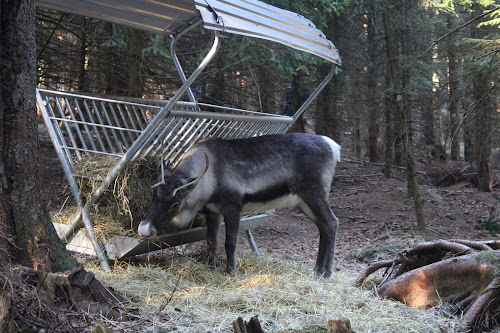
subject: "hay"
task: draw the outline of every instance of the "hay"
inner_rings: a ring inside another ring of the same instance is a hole
[[[157,182],[158,161],[154,159],[140,159],[128,167],[119,174],[114,183],[106,192],[97,204],[91,209],[91,217],[96,227],[96,235],[100,238],[115,236],[131,236],[144,216],[151,202],[151,185]],[[118,162],[117,157],[104,155],[105,156],[92,156],[76,162],[73,166],[73,172],[77,175],[76,180],[83,198],[88,201],[90,197],[100,185],[110,169]],[[51,214],[53,221],[61,223],[69,223],[76,212],[76,207],[67,207],[64,211]]]
[[[98,206],[94,208],[97,214],[107,216],[119,221],[125,227],[132,228],[136,226],[142,219],[151,201],[151,186],[156,182],[158,166],[156,159],[140,159],[129,166],[119,174],[111,188],[107,190],[105,194],[100,200]],[[92,156],[74,164],[73,168],[73,172],[82,177],[77,177],[77,181],[82,195],[88,201],[90,197],[100,185],[110,169],[117,163],[118,159],[112,156]]]
[[[133,236],[151,203],[152,195],[151,186],[156,183],[159,168],[157,159],[141,159],[130,165],[118,175],[112,187],[109,188],[90,212],[91,218],[95,226],[95,231],[98,239],[110,238],[114,236]],[[80,160],[73,165],[73,169],[82,196],[87,202],[100,185],[110,169],[118,162],[117,157],[104,155],[105,156],[93,156]],[[60,211],[52,213],[52,221],[60,223],[69,223],[75,215],[77,208],[73,206]],[[206,220],[204,216],[198,214],[190,226],[195,227],[206,225]],[[177,231],[176,227],[172,225],[162,226],[162,232]]]
[[[133,306],[139,308],[141,314],[137,322],[119,323],[108,323],[114,328],[128,332],[132,332],[140,327],[142,331],[195,332],[229,332],[233,320],[241,316],[247,320],[257,314],[265,332],[300,331],[315,326],[326,327],[327,321],[333,319],[350,319],[354,332],[459,332],[458,322],[438,315],[437,310],[423,310],[408,307],[400,303],[379,299],[369,291],[351,287],[357,273],[337,272],[332,282],[313,277],[311,271],[292,264],[252,255],[245,255],[239,258],[239,272],[234,276],[228,276],[220,268],[212,272],[205,264],[206,255],[195,254],[168,258],[161,264],[115,266],[113,273],[106,273],[98,267],[88,268],[95,272],[100,281],[133,300]],[[223,260],[218,257],[218,267],[223,267]]]

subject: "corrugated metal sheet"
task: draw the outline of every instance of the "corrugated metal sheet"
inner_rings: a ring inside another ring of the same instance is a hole
[[[281,43],[299,50],[314,54],[337,64],[341,63],[338,52],[335,47],[311,21],[295,13],[272,6],[256,0],[234,0],[230,1],[218,0],[36,0],[38,6],[90,17],[134,27],[143,30],[147,30],[157,33],[170,34],[174,35],[200,18],[204,20],[204,28],[266,39]]]
[[[331,41],[309,20],[298,14],[269,5],[259,1],[249,0],[233,0],[229,1],[219,0],[195,0],[197,9],[201,12],[205,28],[233,33],[271,40],[324,58],[339,65],[341,61],[337,50]]]
[[[151,31],[155,33],[173,35],[200,18],[200,12],[196,10],[194,1],[190,0],[177,0],[173,1],[167,0],[36,0],[37,6],[89,17],[95,18],[115,23],[127,25],[138,29]]]

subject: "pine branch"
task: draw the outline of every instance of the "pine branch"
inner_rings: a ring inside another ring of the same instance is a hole
[[[407,68],[411,67],[414,63],[425,55],[434,47],[440,42],[452,34],[460,30],[481,18],[486,16],[498,10],[500,10],[500,6],[498,6],[482,14],[477,16],[465,23],[458,27],[452,31],[449,32],[438,39],[432,42],[432,44],[421,54],[413,59],[409,65],[408,64]]]

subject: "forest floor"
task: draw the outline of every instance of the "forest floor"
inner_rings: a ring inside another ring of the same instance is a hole
[[[402,249],[423,241],[442,239],[462,239],[481,240],[498,238],[494,231],[500,233],[499,213],[500,209],[500,193],[498,189],[490,193],[480,193],[470,182],[462,182],[446,187],[432,186],[429,180],[424,174],[420,174],[421,192],[423,199],[427,228],[425,232],[417,231],[415,214],[412,200],[407,197],[405,172],[398,168],[394,168],[391,178],[384,178],[382,166],[366,163],[351,158],[344,152],[343,160],[338,166],[330,197],[332,209],[340,221],[337,237],[336,258],[336,270],[345,270],[361,271],[369,261],[392,258]],[[318,231],[314,224],[297,210],[283,209],[275,212],[269,221],[253,230],[253,236],[261,252],[271,257],[288,260],[297,263],[314,266],[318,244]],[[67,197],[68,189],[63,193],[67,183],[47,133],[40,132],[41,166],[41,173],[49,210],[57,210]],[[245,235],[241,233],[238,247],[240,251],[250,251]]]

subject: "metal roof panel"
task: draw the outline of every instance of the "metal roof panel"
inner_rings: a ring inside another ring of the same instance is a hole
[[[37,6],[48,8],[126,25],[139,29],[163,34],[174,35],[200,18],[202,18],[206,29],[221,31],[275,41],[296,49],[317,55],[339,65],[341,61],[337,49],[311,21],[298,14],[272,6],[257,0],[150,0],[36,0]]]

